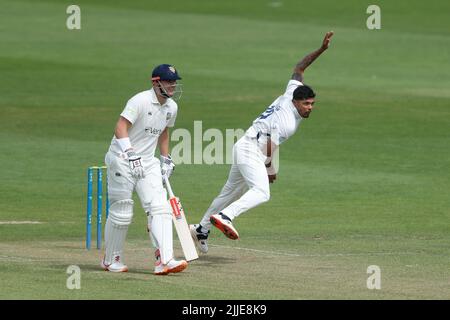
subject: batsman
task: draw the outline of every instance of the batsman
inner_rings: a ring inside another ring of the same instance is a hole
[[[173,254],[172,215],[172,210],[167,200],[167,194],[162,182],[164,176],[170,177],[175,166],[169,154],[169,128],[174,126],[178,107],[175,101],[181,94],[181,85],[176,81],[181,79],[173,65],[163,64],[156,67],[152,73],[152,88],[137,94],[129,99],[117,123],[110,147],[105,157],[108,178],[109,214],[105,228],[105,254],[100,266],[106,270],[113,272],[125,272],[129,269],[124,263],[123,249],[128,229],[133,217],[133,205],[132,194],[135,189],[148,218],[148,228],[151,240],[156,249],[155,254],[156,259],[154,273],[158,275],[163,275],[183,271],[187,266],[187,262],[183,260],[175,260]],[[155,158],[155,147],[159,147],[160,159]]]
[[[207,240],[212,224],[226,235],[229,239],[239,239],[239,234],[232,221],[243,213],[265,202],[270,200],[270,191],[269,184],[275,182],[277,171],[273,161],[274,152],[278,147],[296,132],[301,122],[310,117],[315,101],[315,94],[312,88],[303,83],[305,69],[328,48],[334,32],[330,31],[326,33],[320,48],[306,56],[296,64],[292,76],[287,85],[285,92],[269,105],[265,111],[255,120],[242,138],[237,141],[233,148],[233,161],[226,184],[207,210],[199,224],[190,225],[191,234],[199,249],[203,254],[208,252]]]

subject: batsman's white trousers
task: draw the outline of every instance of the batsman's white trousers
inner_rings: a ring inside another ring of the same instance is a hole
[[[171,209],[167,199],[167,193],[162,184],[162,180],[160,162],[157,158],[153,157],[149,159],[140,159],[145,170],[145,178],[139,179],[132,177],[128,161],[129,160],[123,159],[108,151],[105,158],[108,170],[108,182],[109,200],[111,204],[119,200],[131,199],[134,189],[137,192],[143,208],[148,211],[153,215],[166,213],[171,214]]]
[[[145,170],[145,178],[139,179],[135,179],[131,174],[128,161],[109,151],[106,155],[105,160],[107,166],[108,180],[108,195],[111,207],[118,201],[132,199],[133,190],[136,190],[142,206],[147,214],[148,218],[148,227],[150,231],[150,237],[155,247],[160,250],[161,256],[161,260],[166,263],[173,258],[172,216],[172,210],[167,200],[167,193],[162,184],[162,180],[160,162],[157,158],[153,157],[149,159],[144,158],[140,159]],[[123,225],[129,225],[132,219],[133,211],[131,210],[127,213],[128,217]],[[120,221],[112,221],[118,223],[122,221]],[[110,211],[109,220],[112,212]]]
[[[220,193],[214,200],[206,212],[200,223],[208,231],[211,227],[210,216],[221,212],[227,216],[232,220],[244,212],[261,204],[270,200],[270,190],[267,172],[265,165],[266,156],[262,153],[260,148],[257,143],[257,139],[244,135],[241,139],[237,141],[233,148],[233,163],[231,167],[228,179]]]

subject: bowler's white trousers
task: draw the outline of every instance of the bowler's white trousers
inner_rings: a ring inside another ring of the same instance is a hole
[[[231,167],[228,179],[220,193],[213,201],[203,217],[200,223],[202,227],[208,230],[211,228],[210,216],[221,212],[227,216],[232,220],[244,212],[261,204],[270,200],[270,190],[268,177],[265,162],[267,158],[262,152],[257,143],[257,139],[245,135],[239,139],[233,147],[233,163]]]

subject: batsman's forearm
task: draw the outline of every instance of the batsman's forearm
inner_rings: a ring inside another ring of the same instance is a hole
[[[126,129],[120,128],[116,128],[115,131],[115,137],[118,139],[124,138],[128,137],[128,131]]]
[[[120,117],[116,125],[114,135],[115,133],[115,137],[119,139],[122,138],[128,137],[128,131],[131,126],[131,124],[129,121],[122,117]]]
[[[303,80],[303,74],[307,67],[313,63],[325,50],[326,49],[320,48],[319,49],[311,53],[306,56],[296,64],[292,78],[296,80],[301,81]]]
[[[160,152],[160,154],[164,156],[168,156],[169,152],[169,132],[167,127],[162,133],[159,138],[158,141]]]

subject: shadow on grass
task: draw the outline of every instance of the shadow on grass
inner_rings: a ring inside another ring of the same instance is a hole
[[[219,256],[209,255],[201,255],[199,259],[193,262],[194,263],[199,266],[208,266],[214,264],[220,265],[227,264],[236,263],[237,259],[238,258],[232,257]]]

